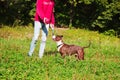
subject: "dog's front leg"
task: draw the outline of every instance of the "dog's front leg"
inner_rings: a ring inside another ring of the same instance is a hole
[[[62,58],[65,58],[65,54],[61,53]]]

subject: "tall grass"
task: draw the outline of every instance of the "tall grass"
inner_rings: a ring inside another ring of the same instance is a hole
[[[38,54],[40,41],[40,37],[36,47],[34,53],[32,57],[28,57],[27,54],[29,50],[30,43],[33,35],[33,28],[31,27],[24,27],[26,28],[20,27],[15,28],[3,27],[5,28],[0,28],[0,80],[15,80],[13,79],[22,80],[119,80],[120,78],[120,39],[113,36],[114,37],[108,36],[106,36],[97,32],[79,29],[70,29],[72,30],[66,29],[60,29],[56,28],[56,34],[64,35],[63,40],[64,42],[70,44],[75,44],[80,46],[84,46],[88,45],[89,41],[89,39],[92,43],[90,47],[90,48],[85,49],[85,60],[83,61],[78,61],[72,56],[69,57],[67,56],[63,59],[57,51],[56,44],[51,38],[52,37],[51,33],[51,29],[48,36],[47,43],[43,59],[39,59]]]

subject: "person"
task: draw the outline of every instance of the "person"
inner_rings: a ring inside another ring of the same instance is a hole
[[[41,41],[40,45],[39,54],[39,58],[42,58],[43,56],[46,43],[46,41],[48,33],[49,28],[50,26],[53,32],[54,30],[55,19],[54,16],[54,9],[55,1],[53,0],[37,0],[36,3],[36,9],[34,21],[34,34],[30,45],[30,49],[28,55],[28,56],[32,56],[33,53],[35,48],[36,43],[38,39],[40,32],[40,28],[42,31]]]

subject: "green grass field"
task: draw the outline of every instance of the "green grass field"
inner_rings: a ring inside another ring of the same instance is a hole
[[[113,36],[106,36],[97,32],[87,30],[79,29],[70,29],[72,30],[66,29],[60,29],[56,28],[56,34],[60,34],[64,36],[63,39],[65,43],[71,44],[75,44],[80,46],[84,46],[88,45],[90,39],[92,43],[90,47],[90,48],[85,49],[85,60],[83,61],[76,61],[76,60],[73,55],[69,57],[67,56],[63,59],[57,51],[56,44],[51,38],[52,38],[51,34],[51,30],[48,31],[50,31],[48,37],[45,51],[43,59],[39,59],[38,54],[40,41],[40,37],[39,39],[32,57],[28,57],[27,54],[29,50],[30,44],[33,34],[33,29],[32,27],[28,27],[22,28],[24,27],[18,27],[14,28],[4,27],[5,28],[0,28],[0,80],[120,80],[120,39]]]

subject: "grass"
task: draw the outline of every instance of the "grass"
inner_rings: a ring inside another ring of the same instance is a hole
[[[39,49],[40,37],[36,47],[34,53],[32,57],[28,57],[27,54],[29,50],[30,43],[33,35],[33,29],[32,27],[28,27],[22,28],[24,27],[18,27],[14,28],[4,27],[5,28],[0,28],[0,80],[119,80],[120,78],[120,39],[113,36],[114,37],[108,36],[106,36],[97,32],[87,30],[79,29],[70,29],[72,30],[66,29],[60,29],[56,28],[56,34],[61,34],[64,36],[63,39],[65,43],[71,44],[75,44],[80,46],[84,46],[88,45],[89,40],[91,40],[92,44],[89,48],[85,49],[85,60],[83,61],[76,61],[76,59],[72,56],[68,57],[68,56],[63,59],[57,51],[56,45],[54,41],[52,41],[51,37],[51,31],[50,31],[48,36],[47,43],[43,59],[39,59],[38,54]]]

